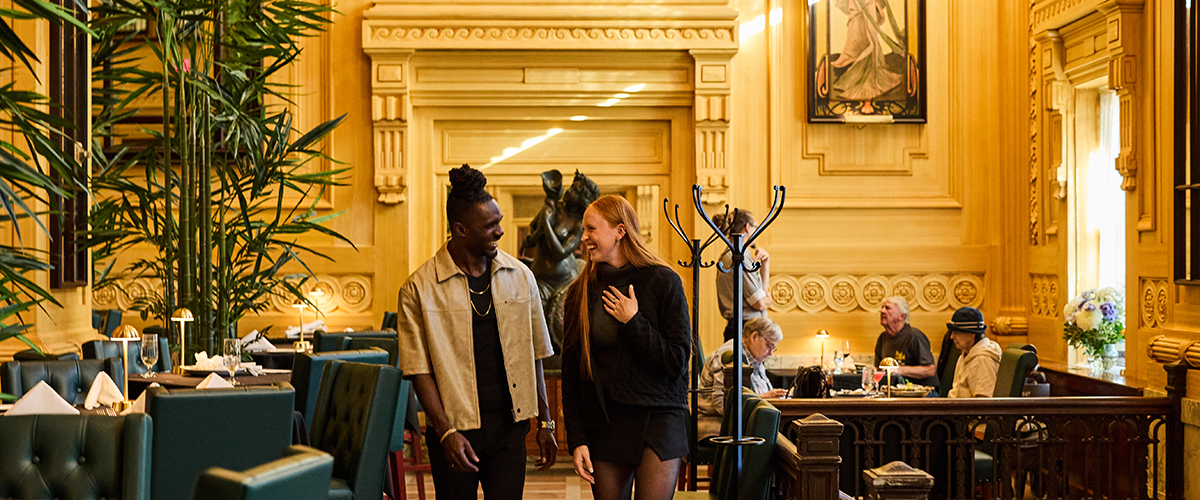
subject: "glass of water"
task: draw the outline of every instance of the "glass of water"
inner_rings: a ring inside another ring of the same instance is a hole
[[[143,364],[146,366],[147,370],[142,376],[144,378],[152,378],[154,375],[154,368],[159,356],[159,343],[157,334],[143,334],[141,338],[140,351],[140,358]]]
[[[230,373],[230,381],[231,385],[237,385],[235,378],[235,374],[239,367],[241,362],[240,343],[240,339],[234,338],[229,339],[224,339],[223,364]]]

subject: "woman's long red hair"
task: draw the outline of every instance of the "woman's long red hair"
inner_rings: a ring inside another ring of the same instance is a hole
[[[614,227],[623,224],[625,228],[625,236],[618,241],[621,253],[628,263],[638,268],[653,266],[670,267],[666,261],[649,250],[641,234],[640,225],[636,212],[630,203],[622,197],[611,195],[605,195],[588,206]],[[592,370],[589,334],[590,330],[589,287],[596,279],[596,265],[587,254],[587,260],[584,268],[579,277],[569,286],[566,299],[577,304],[575,311],[564,311],[564,345],[573,346],[578,345],[581,350],[580,368],[584,380],[592,380]]]

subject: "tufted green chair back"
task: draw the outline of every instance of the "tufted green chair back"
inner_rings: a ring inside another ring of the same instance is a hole
[[[744,427],[743,432],[745,436],[765,439],[763,444],[743,447],[743,477],[740,498],[747,500],[765,500],[769,497],[772,469],[771,464],[775,451],[776,438],[778,434],[781,417],[779,410],[750,391],[743,388],[742,395]],[[718,445],[713,465],[710,497],[720,499],[734,498],[737,485],[736,449],[732,446]],[[731,436],[734,432],[734,411],[727,411],[722,422],[721,436]],[[725,408],[732,409],[734,391],[730,391],[727,395]],[[682,496],[675,497],[688,500],[700,497],[692,493]]]
[[[328,454],[306,446],[296,445],[286,449],[282,458],[239,472],[221,468],[207,469],[198,480],[191,500],[327,500],[334,458]]]
[[[124,342],[99,340],[83,343],[82,350],[84,359],[103,359],[115,357],[121,357],[121,347]],[[133,374],[143,374],[147,372],[147,368],[140,358],[141,340],[128,342],[129,372]],[[169,355],[163,355],[169,353],[168,338],[159,336],[159,356],[155,366],[155,371],[161,373],[170,373],[172,366]]]
[[[337,360],[376,364],[387,364],[389,355],[386,351],[376,348],[370,348],[362,350],[322,352],[313,354],[303,353],[297,353],[293,361],[293,370],[291,376],[291,385],[296,389],[295,410],[301,412],[307,425],[311,430],[311,425],[315,416],[315,407],[325,365],[330,361]]]
[[[82,406],[95,379],[101,371],[106,372],[119,388],[123,387],[125,377],[121,358],[115,358],[83,360],[23,361],[4,362],[0,367],[0,391],[19,397],[38,383],[44,381],[69,403]]]
[[[150,418],[142,414],[114,417],[94,415],[33,415],[0,417],[0,498],[87,500],[98,498],[132,500],[149,499],[151,428]]]
[[[330,497],[372,499],[381,498],[388,449],[395,418],[401,373],[397,368],[391,366],[337,361],[333,361],[325,365],[310,436],[312,446],[334,456],[334,467],[330,490]]]
[[[280,451],[291,445],[294,390],[286,382],[271,386],[240,387],[229,389],[167,389],[160,386],[146,389],[146,414],[153,418],[152,499],[157,500],[183,500],[188,498],[202,472],[211,467],[220,467],[236,470],[242,470],[280,458]]]

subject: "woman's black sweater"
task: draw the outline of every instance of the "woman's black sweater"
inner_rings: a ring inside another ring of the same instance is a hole
[[[673,270],[662,266],[639,268],[627,265],[619,269],[600,263],[595,284],[589,286],[592,362],[592,380],[584,380],[581,373],[581,348],[576,341],[564,347],[562,358],[562,398],[569,449],[588,444],[585,428],[603,427],[607,422],[605,400],[633,406],[686,408],[688,358],[691,347],[691,334],[687,300],[679,277]],[[623,326],[603,309],[599,293],[613,285],[625,295],[632,284],[638,303],[638,312]],[[577,311],[578,303],[568,298],[564,310],[568,315]]]

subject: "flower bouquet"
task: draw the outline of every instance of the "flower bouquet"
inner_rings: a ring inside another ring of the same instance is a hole
[[[1104,352],[1106,345],[1115,344],[1124,340],[1124,296],[1122,292],[1112,287],[1087,290],[1069,301],[1064,308],[1064,332],[1063,337],[1072,347],[1085,349],[1086,353],[1094,359],[1099,359]]]

